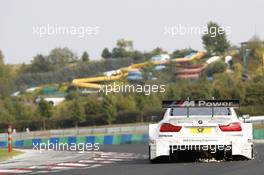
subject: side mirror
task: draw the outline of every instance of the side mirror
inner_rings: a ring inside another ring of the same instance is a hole
[[[246,121],[246,120],[250,119],[250,118],[249,114],[245,114],[247,115],[243,115],[242,117],[244,124]]]
[[[245,121],[245,119],[249,119],[250,118],[249,114],[245,114],[247,115],[243,115],[242,117]]]

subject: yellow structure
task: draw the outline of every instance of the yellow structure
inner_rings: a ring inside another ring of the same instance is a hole
[[[129,71],[135,69],[139,69],[143,67],[146,67],[154,65],[166,64],[170,64],[170,62],[178,62],[176,63],[188,62],[192,61],[196,59],[201,59],[206,54],[203,52],[198,52],[190,58],[177,58],[172,60],[158,61],[149,61],[141,63],[135,64],[133,64],[127,67],[121,68],[120,69],[120,73],[116,74],[118,75],[106,76],[102,76],[85,78],[81,78],[75,79],[72,81],[72,85],[76,87],[86,88],[99,89],[101,88],[101,84],[97,84],[100,82],[111,81],[119,80],[127,76]]]

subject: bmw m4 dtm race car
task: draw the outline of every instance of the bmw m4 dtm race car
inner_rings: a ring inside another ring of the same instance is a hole
[[[162,119],[158,124],[149,124],[149,160],[152,162],[163,159],[181,161],[187,159],[196,160],[200,158],[210,158],[218,160],[252,159],[253,159],[253,142],[252,123],[245,123],[239,119],[234,109],[234,108],[239,107],[239,100],[167,100],[163,102],[163,107],[167,109]]]

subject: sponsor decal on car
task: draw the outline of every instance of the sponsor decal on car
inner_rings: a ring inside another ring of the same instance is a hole
[[[164,101],[163,102],[163,107],[167,108],[170,107],[239,107],[239,100],[166,100]]]

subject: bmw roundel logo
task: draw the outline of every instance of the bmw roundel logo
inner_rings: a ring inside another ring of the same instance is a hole
[[[198,120],[198,124],[202,124],[204,122],[202,120]]]
[[[204,128],[199,128],[196,130],[200,133],[204,131]]]

